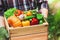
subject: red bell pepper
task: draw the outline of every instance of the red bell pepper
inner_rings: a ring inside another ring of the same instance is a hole
[[[23,11],[19,10],[17,10],[14,12],[15,16],[19,16],[19,15],[23,14]]]
[[[31,25],[35,25],[38,24],[38,19],[34,18],[32,18]]]

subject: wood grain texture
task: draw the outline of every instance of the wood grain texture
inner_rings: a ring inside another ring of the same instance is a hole
[[[46,33],[42,33],[36,34],[27,35],[23,36],[11,37],[10,40],[48,40],[48,36],[47,31]]]
[[[48,27],[42,26],[35,26],[37,27],[32,27],[20,28],[14,30],[10,30],[10,36],[14,36],[23,35],[36,33],[48,32]]]

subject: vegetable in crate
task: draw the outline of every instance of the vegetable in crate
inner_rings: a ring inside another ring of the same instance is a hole
[[[31,10],[32,14],[35,14],[33,15],[37,14],[37,12],[35,8],[34,10]]]
[[[39,20],[43,19],[43,18],[42,14],[36,14],[36,18]]]
[[[14,13],[16,15],[14,16],[18,16],[24,13],[23,12],[23,11],[17,9]]]
[[[25,15],[23,14],[22,14],[19,16],[18,17],[20,20],[24,20]]]
[[[43,20],[41,20],[40,19],[39,24],[43,24]]]
[[[33,13],[29,10],[30,11],[27,11],[26,15],[29,16],[33,15],[31,14]]]
[[[34,18],[36,16],[31,15],[33,16],[26,16],[25,19],[28,20]]]
[[[12,17],[11,15],[8,19],[8,22],[11,26],[16,27],[21,27],[22,25],[21,20],[20,22],[19,18],[14,15]]]
[[[25,26],[30,26],[30,21],[28,20],[24,21],[22,21],[23,28]]]
[[[37,20],[39,19],[33,18],[32,17],[31,25],[35,25],[38,24],[39,21]]]
[[[4,12],[4,16],[7,18],[13,15],[14,15],[14,10],[15,12],[16,8],[12,8],[8,9],[8,10]]]

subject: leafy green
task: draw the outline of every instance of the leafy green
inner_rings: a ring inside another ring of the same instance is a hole
[[[57,10],[53,16],[52,12],[53,14],[52,10],[49,10],[49,14],[47,20],[49,24],[49,38],[53,38],[55,39],[53,40],[57,40],[56,37],[56,36],[60,34],[60,30],[59,32],[60,28],[60,8],[58,9]],[[50,40],[51,40],[52,39],[50,39]]]
[[[9,35],[7,31],[4,27],[1,27],[0,30],[0,40],[5,40],[5,38],[9,38]]]
[[[4,16],[7,18],[13,15],[14,15],[14,10],[15,12],[16,8],[12,8],[8,9],[8,10],[4,12]]]
[[[60,34],[60,30],[59,32],[60,28],[60,10],[59,8],[56,12],[55,16],[54,14],[55,20],[56,26],[55,24],[57,33],[58,35],[58,31]]]
[[[59,35],[57,40],[60,40],[60,35]]]
[[[58,9],[55,15],[55,20],[56,24],[58,22],[60,22],[60,9]]]
[[[5,37],[0,36],[0,40],[6,40]]]

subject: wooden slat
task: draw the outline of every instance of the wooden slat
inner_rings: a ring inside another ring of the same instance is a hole
[[[45,33],[41,33],[37,34],[27,35],[23,36],[11,37],[10,40],[48,40],[48,36],[47,32]]]
[[[5,17],[4,16],[6,28],[8,31],[9,34],[9,26],[7,21]]]
[[[43,26],[40,26],[36,27],[31,27],[23,28],[19,28],[14,30],[10,30],[10,34],[12,35],[9,36],[14,36],[23,35],[35,33],[47,32],[48,32],[48,27]]]

